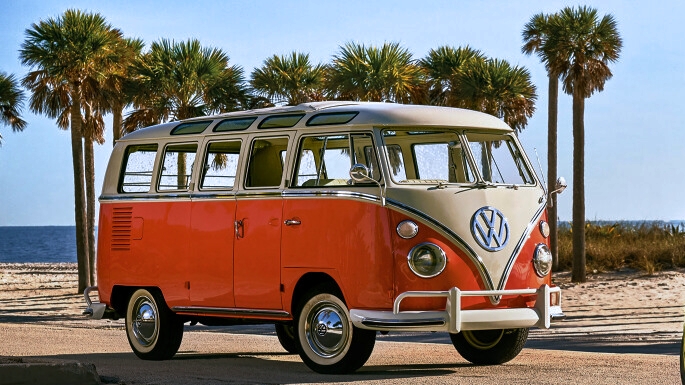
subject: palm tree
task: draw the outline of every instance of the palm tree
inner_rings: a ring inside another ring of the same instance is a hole
[[[20,58],[23,64],[34,69],[23,80],[24,85],[33,92],[31,99],[31,110],[58,119],[58,124],[64,124],[68,119],[71,132],[71,137],[75,198],[75,217],[79,278],[78,291],[82,292],[91,283],[90,261],[88,240],[87,211],[84,182],[85,178],[83,143],[84,138],[82,107],[88,100],[84,95],[87,82],[98,82],[103,75],[102,70],[111,67],[118,59],[115,47],[122,39],[122,33],[108,24],[101,15],[74,10],[68,10],[58,18],[51,18],[32,25],[26,32],[26,38],[20,50]]]
[[[433,105],[446,106],[450,105],[450,94],[459,87],[455,82],[458,72],[465,70],[468,66],[477,61],[483,61],[487,59],[481,52],[468,46],[464,47],[455,48],[447,46],[443,46],[436,49],[431,49],[428,55],[419,62],[426,74],[426,81],[428,88],[428,103]]]
[[[25,99],[23,91],[19,87],[19,85],[16,79],[13,75],[7,75],[6,73],[0,72],[0,122],[5,125],[10,126],[14,132],[19,131],[23,131],[27,124],[20,116],[20,112],[23,106],[24,99]],[[0,145],[2,138],[0,134]]]
[[[292,52],[290,56],[281,56],[275,55],[266,59],[261,67],[254,70],[251,75],[251,84],[257,95],[267,97],[274,103],[285,103],[290,106],[305,102],[323,100],[323,78],[325,66],[320,64],[314,65],[310,63],[308,54]]]
[[[340,53],[334,56],[326,76],[326,88],[332,98],[365,101],[389,101],[401,103],[421,102],[425,97],[423,93],[423,75],[421,67],[413,60],[410,52],[406,49],[400,47],[398,43],[386,43],[379,47],[348,43],[340,48]]]
[[[133,96],[136,92],[135,85],[131,78],[131,70],[134,60],[139,57],[144,46],[143,40],[138,39],[125,38],[117,45],[119,60],[115,68],[113,68],[110,75],[106,78],[101,95],[104,103],[108,105],[108,109],[112,111],[113,147],[121,137],[123,128],[123,110],[132,103]]]
[[[558,82],[559,74],[555,74],[549,71],[553,67],[550,63],[561,59],[551,55],[555,52],[547,52],[543,49],[547,43],[550,32],[550,19],[557,16],[540,13],[533,16],[525,26],[522,34],[524,43],[522,47],[522,52],[529,55],[536,53],[545,65],[548,71],[548,144],[548,191],[553,191],[556,185],[557,175],[557,128],[558,106]],[[558,270],[558,222],[557,197],[555,193],[550,197],[551,201],[548,207],[548,221],[550,228],[550,243],[553,259],[553,270]]]
[[[572,217],[573,245],[573,262],[572,281],[577,282],[586,282],[585,233],[584,157],[584,115],[585,99],[590,97],[594,92],[603,90],[606,82],[613,75],[608,65],[618,60],[622,45],[622,40],[617,29],[617,24],[612,15],[606,15],[600,18],[596,9],[583,6],[578,8],[568,7],[561,10],[556,17],[550,18],[550,27],[547,41],[542,48],[544,56],[563,59],[547,62],[549,72],[560,75],[564,92],[571,95],[573,99],[573,136],[574,140],[573,161],[573,213]]]
[[[531,80],[530,74],[526,68],[516,66],[512,67],[507,61],[498,59],[489,59],[482,61],[475,61],[457,74],[458,88],[452,91],[449,97],[450,104],[487,113],[502,119],[517,132],[521,132],[527,124],[528,118],[532,116],[535,109],[536,89]]]
[[[229,66],[229,58],[223,51],[213,48],[203,48],[198,40],[194,39],[178,43],[165,39],[152,44],[150,50],[135,61],[131,69],[132,80],[137,91],[133,98],[134,109],[124,120],[124,132],[130,132],[138,128],[173,120],[178,120],[220,112],[242,109],[249,101],[240,66]]]

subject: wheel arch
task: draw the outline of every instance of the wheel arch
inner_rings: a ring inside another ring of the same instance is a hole
[[[115,309],[118,314],[125,315],[127,310],[129,300],[136,290],[141,289],[145,289],[154,294],[158,294],[164,301],[163,305],[169,308],[162,292],[157,286],[127,286],[115,285],[112,290],[111,299],[111,307]]]
[[[343,302],[345,302],[343,291],[335,279],[329,274],[322,272],[311,272],[303,275],[298,281],[293,291],[291,301],[291,308],[294,316],[302,304],[304,296],[311,290],[316,287],[320,287],[334,291],[334,294],[338,294]]]

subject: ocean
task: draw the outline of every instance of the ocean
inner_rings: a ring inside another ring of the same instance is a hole
[[[0,263],[47,263],[76,262],[75,226],[0,226]],[[639,226],[643,224],[676,225],[685,231],[685,221],[589,221],[598,224],[612,224],[617,223],[627,226]],[[569,227],[570,223],[566,221],[560,221],[560,227]]]
[[[0,262],[10,263],[39,262],[51,263],[68,262],[76,262],[75,226],[6,226],[0,228]]]

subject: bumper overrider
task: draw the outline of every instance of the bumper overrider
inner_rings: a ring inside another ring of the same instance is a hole
[[[457,333],[463,330],[480,330],[522,328],[536,327],[548,329],[552,321],[559,321],[565,318],[561,308],[561,288],[542,285],[539,289],[463,291],[455,287],[447,291],[411,291],[400,294],[394,302],[393,311],[382,311],[351,309],[350,313],[353,324],[357,327],[364,329],[383,331],[446,331],[450,333]],[[461,297],[496,297],[513,295],[537,295],[534,308],[507,308],[472,310],[461,310]],[[400,305],[403,299],[412,297],[416,298],[439,297],[447,298],[447,303],[445,311],[400,311]]]
[[[89,286],[84,291],[84,296],[87,307],[83,312],[83,315],[93,319],[111,319],[115,320],[120,318],[117,312],[113,308],[108,308],[105,303],[97,302],[93,302],[90,296],[90,292],[99,290],[97,286]]]

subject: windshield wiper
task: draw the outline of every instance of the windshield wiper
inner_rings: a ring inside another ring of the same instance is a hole
[[[476,182],[475,187],[478,188],[484,189],[485,188],[497,188],[498,186],[490,182],[480,181],[478,182]]]

